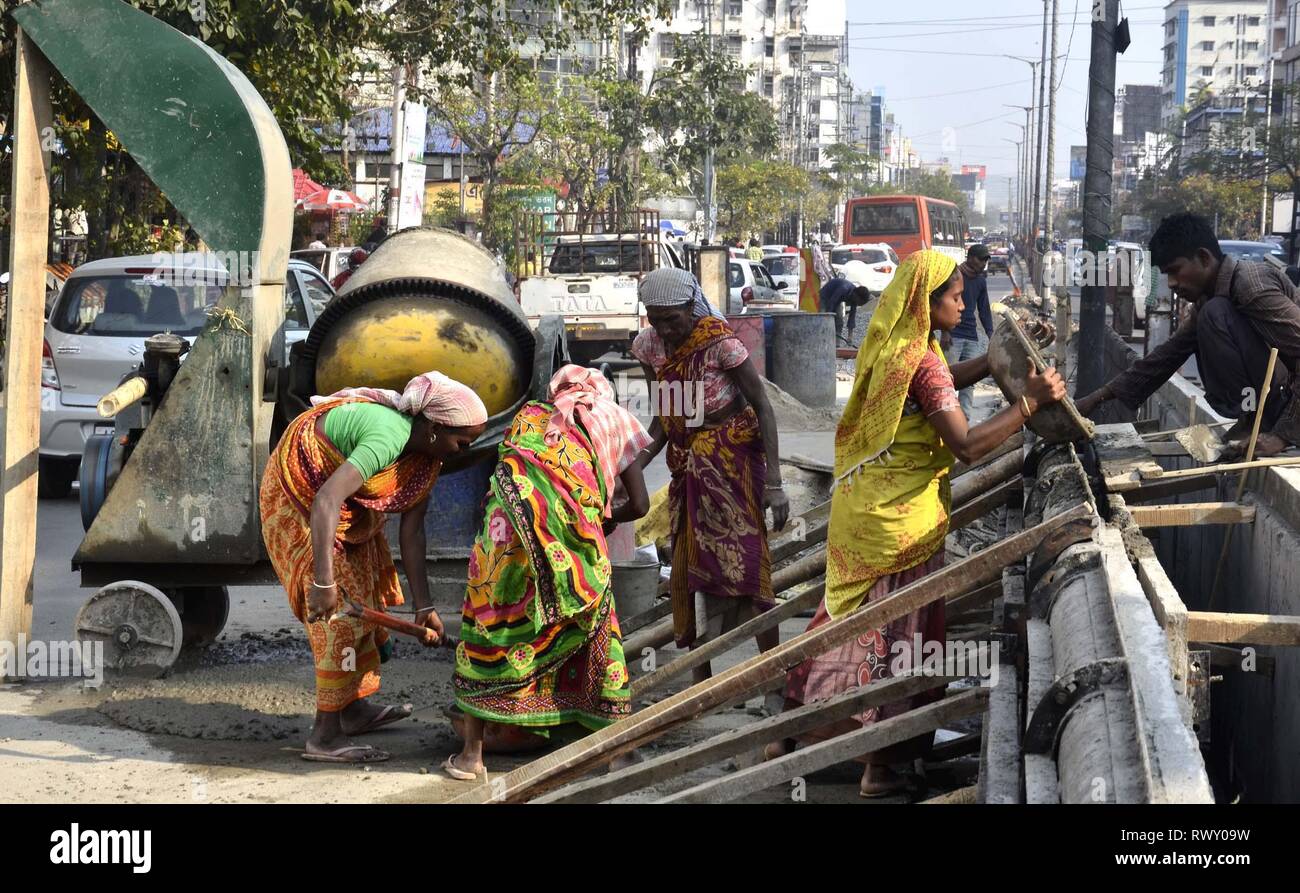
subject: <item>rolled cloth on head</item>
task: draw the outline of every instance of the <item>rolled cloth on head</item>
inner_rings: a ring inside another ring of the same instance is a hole
[[[423,415],[431,421],[451,427],[470,427],[484,424],[488,418],[487,408],[471,388],[437,371],[431,371],[411,379],[401,393],[388,389],[364,387],[346,388],[327,396],[312,396],[311,403],[315,405],[343,398],[359,398],[384,405],[410,416]]]
[[[646,307],[674,307],[691,303],[693,317],[700,318],[711,316],[725,318],[709,304],[695,276],[688,271],[676,268],[664,267],[650,272],[642,278],[639,288],[639,298]]]
[[[613,387],[605,377],[597,370],[569,364],[557,371],[550,381],[548,391],[550,402],[557,408],[543,437],[553,446],[566,431],[580,427],[590,439],[604,480],[606,491],[605,516],[609,517],[616,478],[645,446],[651,442],[651,437],[639,420],[617,402]]]

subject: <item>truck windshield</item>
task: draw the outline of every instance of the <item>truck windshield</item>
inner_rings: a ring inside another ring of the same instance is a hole
[[[648,242],[625,241],[619,242],[602,242],[564,243],[556,246],[548,267],[550,272],[557,275],[569,275],[589,273],[635,273],[648,271],[655,268],[652,244]]]

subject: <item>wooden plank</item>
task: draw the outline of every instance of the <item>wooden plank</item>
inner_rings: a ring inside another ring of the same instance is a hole
[[[1092,506],[1086,502],[903,587],[880,600],[863,605],[858,610],[795,637],[619,721],[461,795],[455,802],[522,802],[584,774],[618,756],[749,692],[762,691],[790,668],[870,630],[877,629],[925,606],[994,581],[1006,565],[1022,559],[1057,531],[1084,518],[1096,518]]]
[[[0,640],[12,643],[31,636],[32,588],[35,567],[41,401],[42,332],[49,239],[49,155],[42,145],[51,146],[53,136],[48,62],[22,30],[16,29],[16,67],[12,124],[11,238],[4,352],[4,455],[0,478],[0,634]],[[0,661],[0,682],[6,670]]]
[[[1170,441],[1168,442],[1151,442],[1147,444],[1147,448],[1152,456],[1157,457],[1189,457],[1188,450],[1180,443],[1176,441]]]
[[[678,776],[774,741],[794,737],[859,713],[866,709],[910,697],[954,681],[954,677],[909,675],[896,677],[845,691],[831,697],[726,732],[694,745],[667,753],[650,760],[567,786],[538,799],[533,803],[598,803]]]
[[[971,785],[920,802],[920,805],[970,804],[976,803],[977,785]]]
[[[1300,645],[1300,616],[1199,611],[1189,611],[1187,618],[1187,639],[1193,641],[1220,644],[1240,644],[1290,646]]]
[[[809,584],[778,606],[744,622],[723,634],[690,650],[684,655],[633,681],[631,688],[632,699],[640,698],[671,680],[704,664],[759,634],[808,609],[815,609],[825,593],[825,579]]]
[[[1217,484],[1213,478],[1193,477],[1191,478],[1177,478],[1166,481],[1158,480],[1143,484],[1139,487],[1124,492],[1123,497],[1131,509],[1134,503],[1164,499],[1196,492],[1217,490]]]
[[[795,751],[786,755],[695,786],[657,801],[661,803],[713,803],[726,802],[757,792],[800,776],[880,750],[934,730],[952,721],[982,712],[987,708],[989,690],[976,688],[964,692]]]
[[[1199,478],[1257,468],[1300,465],[1300,457],[1274,457],[1263,459],[1257,459],[1249,462],[1222,463],[1214,465],[1161,472],[1157,474],[1152,471],[1138,472],[1105,478],[1106,489],[1111,492],[1123,492],[1135,489],[1147,482],[1157,480],[1162,482],[1190,478]]]
[[[1149,555],[1138,558],[1135,569],[1141,586],[1151,606],[1154,617],[1166,636],[1167,647],[1176,692],[1182,697],[1186,698],[1188,679],[1188,644],[1187,631],[1188,611],[1179,594],[1156,557]]]
[[[954,507],[963,505],[994,487],[1014,477],[1018,477],[1023,467],[1023,455],[1019,452],[1007,454],[987,465],[976,468],[952,481],[951,490],[951,502]]]
[[[1154,460],[1148,445],[1128,423],[1101,426],[1094,441],[1101,473],[1104,478],[1121,477],[1143,471],[1156,472],[1162,470]]]
[[[927,761],[937,763],[955,759],[979,751],[981,744],[982,732],[973,732],[933,746]]]
[[[954,481],[972,470],[988,465],[1005,455],[1013,451],[1021,451],[1024,445],[1024,433],[1021,429],[997,447],[971,465],[958,461],[952,466],[951,476]]]
[[[671,598],[661,598],[649,609],[626,620],[620,619],[620,626],[624,636],[641,629],[650,624],[660,620],[671,613]]]
[[[1139,527],[1146,528],[1208,524],[1227,524],[1250,523],[1255,520],[1256,506],[1227,502],[1202,502],[1198,503],[1183,503],[1149,506],[1143,505],[1131,506],[1128,510],[1134,521]]]
[[[945,613],[959,614],[985,605],[992,600],[1003,594],[1003,580],[1000,578],[971,592],[962,594],[948,600],[945,609]]]
[[[983,493],[975,496],[952,511],[949,527],[949,532],[960,530],[992,511],[1007,503],[1012,497],[1022,489],[1022,479],[1016,477],[995,486]]]
[[[788,536],[769,548],[769,559],[772,566],[800,552],[826,541],[829,523],[827,519],[809,521],[807,515],[795,519],[792,523],[794,528]]]

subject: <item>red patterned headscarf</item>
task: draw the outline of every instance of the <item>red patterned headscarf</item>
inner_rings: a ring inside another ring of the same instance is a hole
[[[567,429],[579,423],[590,437],[605,482],[607,495],[612,495],[617,476],[652,439],[644,427],[629,411],[618,405],[612,385],[599,371],[570,364],[562,367],[549,382],[549,396],[556,409],[545,435],[547,443],[556,443]],[[605,516],[609,516],[611,499],[606,499]]]
[[[485,405],[471,388],[437,371],[432,371],[411,379],[402,393],[387,389],[366,387],[346,388],[328,396],[313,396],[310,401],[315,405],[343,398],[359,398],[384,405],[410,416],[422,414],[432,422],[459,428],[475,426],[486,423],[488,416]]]

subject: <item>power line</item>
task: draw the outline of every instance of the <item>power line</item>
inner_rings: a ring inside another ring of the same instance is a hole
[[[858,44],[850,41],[850,46],[857,49],[870,49],[880,52],[953,56],[970,56],[992,58],[1005,58],[1007,54],[995,53],[978,53],[944,50],[921,50],[892,48],[887,46]],[[1119,59],[1118,61],[1133,64],[1163,64],[1163,60],[1129,59]],[[1073,61],[1088,62],[1089,58],[1070,57]]]
[[[899,102],[935,98],[941,98],[961,94],[994,89],[1021,84],[1024,79],[1018,79],[1013,81],[1000,84],[989,85],[926,95],[903,97],[887,97],[887,101],[891,104]]]
[[[1010,20],[1033,19],[1041,22],[1041,13],[1025,14],[995,15],[972,17],[950,17],[927,19],[911,19],[907,20],[846,22],[849,27],[857,27],[908,26],[930,24],[948,24],[964,22],[982,22],[998,20]],[[1132,7],[1129,11],[1164,10],[1162,5]],[[1086,16],[1090,17],[1091,13],[1086,11]]]

